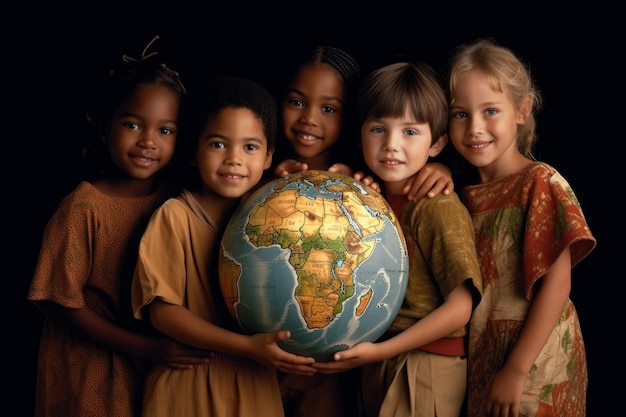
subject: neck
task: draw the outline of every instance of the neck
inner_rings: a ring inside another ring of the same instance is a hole
[[[112,196],[119,197],[135,198],[147,196],[153,193],[155,188],[155,182],[154,178],[146,179],[138,179],[126,177],[109,177],[107,178],[101,178],[93,181],[93,185],[99,190],[104,193]]]

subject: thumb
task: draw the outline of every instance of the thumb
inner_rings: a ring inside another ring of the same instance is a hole
[[[282,330],[275,333],[275,339],[276,341],[280,341],[288,339],[291,336],[290,331],[286,330]]]

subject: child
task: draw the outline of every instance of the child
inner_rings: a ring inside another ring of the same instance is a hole
[[[290,336],[288,330],[270,334],[243,335],[221,297],[218,278],[217,259],[221,234],[242,197],[257,185],[264,171],[271,166],[277,123],[277,106],[273,97],[267,90],[251,80],[229,77],[213,79],[206,89],[191,92],[181,120],[191,162],[194,168],[181,194],[167,201],[155,211],[141,240],[138,260],[132,287],[133,307],[136,317],[150,322],[157,330],[185,344],[215,351],[210,362],[190,369],[172,369],[157,365],[147,378],[144,396],[143,416],[172,416],[256,416],[279,417],[284,415],[275,369],[311,375],[315,371],[311,364],[315,359],[297,356],[282,350],[276,343]]]
[[[356,60],[344,50],[329,46],[319,46],[299,57],[285,90],[281,92],[282,130],[277,149],[276,161],[280,163],[274,170],[276,176],[280,177],[297,170],[293,164],[299,169],[326,170],[345,173],[351,176],[356,166],[358,173],[354,177],[369,185],[377,186],[359,170],[364,165],[360,153],[352,149],[352,142],[344,137],[357,132],[352,109],[354,105],[353,100],[360,77],[360,68]],[[426,195],[432,197],[440,192],[448,194],[454,189],[450,171],[445,165],[435,162],[426,164],[408,184],[405,191],[413,202]]]
[[[282,96],[281,107],[281,122],[282,134],[277,149],[276,161],[282,161],[274,170],[275,176],[282,177],[292,171],[304,169],[336,171],[351,175],[358,159],[351,158],[354,152],[348,152],[346,140],[341,136],[352,131],[351,106],[352,89],[356,87],[360,74],[360,69],[355,59],[344,50],[328,46],[319,46],[300,57]],[[343,407],[346,399],[357,392],[350,387],[356,384],[355,374],[323,375],[319,374],[311,376],[289,375],[279,373],[280,386],[286,415],[290,417],[322,416],[327,417],[348,417],[351,410]],[[357,172],[354,177],[375,188],[369,179]]]
[[[104,161],[99,174],[90,181],[83,181],[63,200],[45,228],[39,257],[27,297],[47,314],[39,350],[35,406],[35,416],[134,416],[137,412],[146,364],[138,359],[184,368],[206,361],[207,352],[181,347],[168,339],[141,331],[131,313],[129,291],[139,238],[145,224],[155,208],[174,190],[158,179],[158,174],[171,161],[177,138],[179,105],[185,89],[178,75],[155,57],[145,55],[152,42],[145,49],[141,60],[128,59],[112,72],[92,117],[98,135],[96,144],[106,157],[93,157],[94,161]],[[91,147],[89,155],[97,150]]]
[[[473,219],[485,286],[484,295],[471,320],[468,365],[468,416],[586,416],[587,369],[585,350],[577,313],[569,297],[571,285],[571,269],[595,248],[596,241],[589,229],[578,201],[566,180],[551,166],[534,160],[530,152],[536,139],[534,111],[540,106],[540,97],[524,64],[509,50],[490,40],[481,40],[461,47],[451,61],[449,74],[450,112],[449,135],[456,151],[477,169],[479,184],[465,187],[461,193]]]
[[[386,333],[375,343],[363,342],[334,355],[335,362],[315,364],[320,372],[334,372],[363,365],[361,392],[365,416],[459,416],[462,410],[466,389],[466,327],[473,309],[481,297],[482,284],[471,219],[456,193],[442,194],[412,202],[404,192],[405,185],[424,165],[430,157],[436,156],[447,143],[448,108],[443,90],[433,70],[425,64],[399,62],[375,70],[365,80],[359,95],[359,111],[361,119],[361,145],[366,164],[381,181],[385,196],[397,215],[405,235],[409,256],[409,281],[403,305]]]

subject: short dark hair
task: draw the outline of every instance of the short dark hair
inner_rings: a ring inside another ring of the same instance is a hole
[[[364,79],[359,91],[358,104],[359,122],[363,123],[368,117],[403,117],[407,104],[413,116],[421,123],[428,123],[432,133],[432,140],[435,141],[447,132],[448,118],[448,105],[445,92],[436,73],[430,65],[418,62],[397,62],[377,69],[372,72]]]
[[[208,119],[226,108],[245,108],[250,110],[262,123],[269,150],[273,150],[275,146],[275,139],[277,131],[278,104],[275,98],[265,87],[253,80],[234,76],[222,76],[211,78],[191,90],[183,105],[181,113],[181,135],[190,148],[195,149],[195,145],[206,125]]]

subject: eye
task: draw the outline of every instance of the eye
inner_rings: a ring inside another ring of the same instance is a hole
[[[289,106],[296,107],[304,107],[304,105],[303,101],[295,98],[288,98],[287,100],[286,98],[286,102]]]
[[[373,127],[371,130],[372,133],[377,133],[379,134],[384,133],[384,129],[381,127]]]
[[[125,122],[121,125],[128,129],[135,130],[139,130],[140,128],[139,124],[135,122]]]
[[[497,109],[489,108],[491,109],[487,109],[485,113],[489,116],[494,116],[499,113]]]
[[[246,151],[254,151],[259,149],[259,146],[252,144],[247,144],[243,146]]]
[[[172,135],[176,133],[177,132],[173,129],[167,128],[160,128],[159,131],[161,134],[166,135]]]
[[[467,117],[467,113],[462,111],[457,111],[459,112],[455,112],[452,114],[453,118],[460,119],[465,118]]]
[[[208,144],[210,148],[222,149],[226,148],[226,145],[222,142],[217,141],[213,141]]]
[[[333,113],[338,112],[336,111],[338,110],[331,106],[322,106],[321,110],[325,113]]]
[[[404,134],[408,136],[412,136],[419,135],[419,132],[417,130],[413,129],[406,129],[404,132]]]

